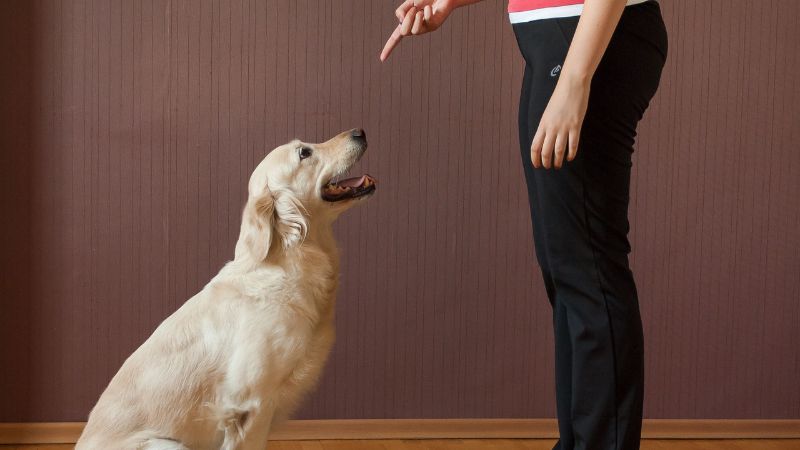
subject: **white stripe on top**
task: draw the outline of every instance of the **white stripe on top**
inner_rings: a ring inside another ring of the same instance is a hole
[[[509,13],[509,19],[512,24],[528,22],[545,19],[580,16],[583,10],[583,4],[570,5],[544,8],[534,10]],[[627,0],[627,6],[643,3],[651,0]]]

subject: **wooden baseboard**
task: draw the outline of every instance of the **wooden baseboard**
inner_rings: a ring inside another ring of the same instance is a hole
[[[360,419],[356,420],[295,420],[287,422],[274,431],[271,436],[271,440],[388,439],[547,439],[557,438],[557,428],[555,419]],[[800,439],[800,420],[756,420],[650,419],[643,422],[643,439]],[[75,443],[85,424],[81,422],[56,422],[52,423],[0,423],[0,444],[42,444]]]

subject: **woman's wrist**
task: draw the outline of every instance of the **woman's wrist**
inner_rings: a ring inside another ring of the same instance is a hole
[[[570,70],[566,66],[559,76],[559,81],[565,83],[571,87],[580,87],[587,88],[591,85],[591,81],[593,76],[592,72],[588,70]]]

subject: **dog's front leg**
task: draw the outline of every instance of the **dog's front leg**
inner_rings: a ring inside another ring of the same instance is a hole
[[[233,448],[237,450],[265,450],[267,447],[270,430],[275,411],[275,408],[272,402],[266,402],[263,406],[252,413],[252,417],[248,417],[248,422],[243,428],[243,435],[237,444]]]

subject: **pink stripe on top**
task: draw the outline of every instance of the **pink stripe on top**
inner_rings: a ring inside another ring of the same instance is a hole
[[[509,13],[529,11],[545,8],[565,6],[580,4],[584,4],[584,0],[509,0],[508,9]]]

